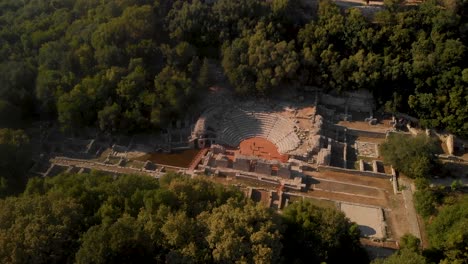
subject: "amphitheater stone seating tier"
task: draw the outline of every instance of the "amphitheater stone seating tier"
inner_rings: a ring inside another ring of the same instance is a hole
[[[297,148],[301,142],[294,130],[294,122],[276,114],[266,112],[265,109],[257,109],[248,111],[238,108],[234,108],[229,111],[225,112],[222,117],[215,115],[210,115],[211,118],[205,118],[205,126],[217,127],[217,142],[235,147],[239,145],[243,140],[254,137],[259,137],[267,139],[276,145],[280,153],[287,153]]]

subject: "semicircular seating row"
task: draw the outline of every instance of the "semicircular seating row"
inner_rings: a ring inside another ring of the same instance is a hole
[[[234,147],[238,146],[243,140],[254,137],[260,137],[268,140],[277,146],[280,153],[286,153],[295,149],[299,146],[300,140],[294,130],[294,124],[289,120],[278,115],[258,112],[247,112],[239,109],[235,109],[224,115],[224,119],[220,123],[217,137],[218,141]]]

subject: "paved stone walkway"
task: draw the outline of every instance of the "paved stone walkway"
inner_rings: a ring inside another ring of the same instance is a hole
[[[400,182],[400,186],[406,186],[406,188],[403,188],[402,195],[403,195],[409,226],[410,233],[417,237],[421,239],[421,233],[416,211],[414,206],[413,197],[413,191],[414,186],[404,179],[400,178],[399,180]]]

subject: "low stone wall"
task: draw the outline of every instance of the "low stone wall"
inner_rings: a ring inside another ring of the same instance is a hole
[[[327,105],[331,105],[339,107],[344,107],[344,106],[346,103],[346,98],[344,97],[333,96],[329,94],[321,94],[320,101],[320,102]]]
[[[332,171],[345,173],[357,175],[361,176],[365,176],[383,178],[388,179],[392,177],[392,175],[384,173],[379,173],[368,171],[361,171],[336,167],[319,165],[318,168],[319,171]]]
[[[324,93],[320,94],[320,103],[327,105],[329,105],[340,108],[346,108],[351,111],[362,112],[371,112],[375,107],[373,101],[372,95],[368,92],[364,91],[357,91],[355,92],[349,92],[342,95],[335,95]]]
[[[336,135],[340,135],[345,133],[344,132],[346,129],[346,134],[354,136],[361,137],[378,138],[382,139],[386,138],[387,133],[383,132],[368,131],[362,130],[353,129],[344,127],[344,126],[334,124],[330,122],[324,122],[322,126],[323,135],[332,138],[336,138]]]
[[[87,164],[86,168],[92,168],[95,166],[101,166],[101,168],[95,168],[98,170],[102,170],[102,168],[106,168],[106,172],[107,171],[115,173],[124,174],[128,172],[119,171],[119,169],[123,169],[135,172],[136,173],[145,173],[150,174],[153,176],[161,176],[158,174],[162,174],[162,172],[157,170],[149,170],[144,168],[138,169],[140,168],[126,167],[120,166],[117,164],[106,164],[106,163],[89,160],[77,159],[60,156],[50,160],[53,162],[51,163],[56,163],[60,165],[62,164],[67,165],[71,165],[79,167],[84,167],[79,165]],[[175,170],[184,173],[188,170],[185,168],[165,165],[159,164],[154,164],[162,168]],[[79,163],[77,164],[69,164],[67,163]]]
[[[386,133],[379,132],[367,131],[352,129],[347,129],[347,134],[360,137],[379,138],[386,138]]]

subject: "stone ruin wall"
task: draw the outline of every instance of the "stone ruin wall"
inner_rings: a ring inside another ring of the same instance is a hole
[[[319,104],[329,105],[337,107],[351,111],[360,112],[372,112],[375,108],[372,95],[365,91],[359,91],[355,92],[348,92],[341,96],[323,93],[320,96]]]

